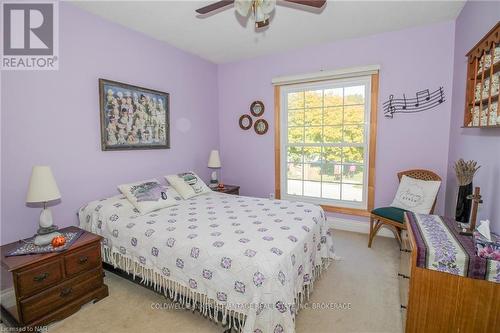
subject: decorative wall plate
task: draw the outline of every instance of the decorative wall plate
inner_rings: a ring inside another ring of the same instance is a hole
[[[253,120],[252,119],[249,115],[245,114],[239,118],[239,125],[241,129],[246,130],[250,129],[251,128],[253,124]]]
[[[263,102],[259,101],[254,101],[251,105],[250,107],[250,111],[253,116],[258,117],[262,116],[264,112],[265,108]]]
[[[264,119],[259,119],[255,122],[254,127],[254,129],[256,133],[260,135],[264,135],[268,130],[269,126],[266,120]]]

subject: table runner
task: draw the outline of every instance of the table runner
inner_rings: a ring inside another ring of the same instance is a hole
[[[435,215],[418,214],[406,212],[407,222],[411,225],[417,246],[417,266],[423,268],[444,272],[476,279],[483,279],[493,282],[500,283],[500,261],[482,258],[476,255],[475,245],[472,236],[460,235],[460,231],[456,221],[452,218]]]
[[[25,255],[40,254],[65,251],[67,249],[83,234],[83,230],[79,230],[75,232],[56,230],[60,233],[65,237],[66,241],[65,245],[54,248],[51,244],[40,246],[34,244],[35,236],[29,238],[24,240],[19,241],[18,246],[13,250],[6,254],[5,253],[5,257]]]

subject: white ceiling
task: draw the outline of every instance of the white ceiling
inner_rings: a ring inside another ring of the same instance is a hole
[[[246,21],[237,15],[232,5],[214,15],[201,18],[195,13],[195,9],[216,1],[77,1],[76,5],[90,12],[122,25],[141,32],[216,63],[224,63],[326,42],[374,34],[455,19],[466,1],[335,1],[328,1],[322,11],[306,10],[297,10],[300,6],[288,4],[277,6],[268,28],[256,32],[252,21]]]

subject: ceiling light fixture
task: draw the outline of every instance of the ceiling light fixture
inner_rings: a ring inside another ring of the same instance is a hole
[[[199,14],[204,15],[228,6],[234,4],[236,10],[238,14],[244,17],[253,16],[256,28],[261,28],[269,25],[269,19],[271,14],[274,10],[277,2],[276,0],[222,0],[195,10]],[[325,5],[326,0],[281,0],[282,2],[286,2],[308,7],[311,7],[319,9]]]
[[[244,17],[248,17],[251,13],[255,22],[256,28],[261,28],[267,26],[269,23],[270,14],[274,11],[276,4],[276,0],[255,0],[251,1],[247,0],[235,0],[234,4],[236,10],[238,14]]]

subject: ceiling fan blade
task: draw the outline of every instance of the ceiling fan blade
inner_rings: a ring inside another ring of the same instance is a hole
[[[230,5],[234,3],[234,0],[223,0],[211,4],[201,8],[197,9],[196,12],[200,14],[206,14],[224,7]]]
[[[326,0],[284,0],[282,1],[293,3],[316,8],[321,8],[326,2]]]

